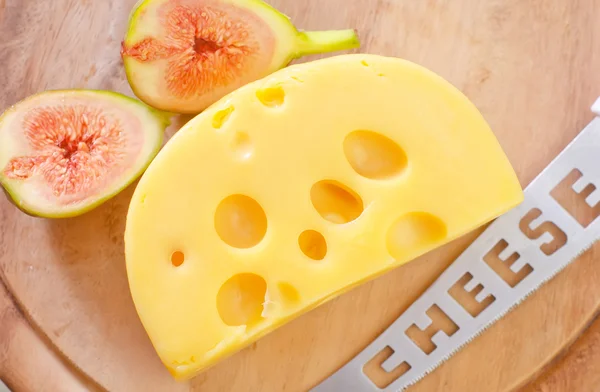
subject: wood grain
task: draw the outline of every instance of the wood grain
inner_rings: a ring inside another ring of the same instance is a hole
[[[4,285],[0,283],[0,379],[13,391],[25,391],[29,390],[42,391],[56,391],[60,390],[77,391],[88,391],[94,388],[93,382],[77,371],[65,358],[61,358],[53,349],[52,345],[37,334],[18,309]]]
[[[600,390],[600,319],[597,318],[591,326],[563,356],[555,361],[552,365],[548,367],[547,371],[536,380],[524,388],[521,392],[588,391],[592,392]]]
[[[308,313],[187,383],[176,384],[159,362],[138,319],[129,294],[124,268],[122,235],[127,207],[134,185],[104,205],[80,218],[52,221],[25,216],[4,200],[0,201],[0,268],[4,282],[24,315],[15,325],[32,324],[34,332],[23,335],[47,343],[41,351],[52,349],[93,381],[95,386],[112,391],[229,391],[302,391],[318,383],[364,347],[404,311],[474,238],[477,231],[360,287]],[[364,52],[403,57],[429,67],[464,91],[489,121],[525,187],[591,118],[588,108],[600,91],[600,27],[591,16],[600,14],[600,0],[545,1],[539,0],[429,0],[423,1],[365,0],[271,0],[302,29],[358,28]],[[131,95],[119,57],[119,46],[129,11],[136,0],[57,0],[50,2],[27,0],[0,0],[0,110],[35,92],[56,88],[83,87],[115,90]],[[415,391],[506,391],[523,385],[581,332],[600,306],[599,266],[595,247],[443,366],[411,389]],[[13,369],[23,369],[12,338],[0,340]],[[24,390],[39,390],[33,385],[16,384]],[[171,135],[187,118],[183,118],[168,131]]]

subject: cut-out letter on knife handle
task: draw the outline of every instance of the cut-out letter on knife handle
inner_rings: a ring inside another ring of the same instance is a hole
[[[383,363],[391,357],[396,352],[389,346],[387,346],[364,365],[363,370],[364,373],[378,388],[383,389],[389,385],[411,369],[411,366],[405,361],[402,362],[392,370],[389,372],[382,367]]]
[[[429,354],[434,351],[437,347],[434,341],[434,336],[443,331],[449,338],[458,330],[458,326],[446,315],[440,307],[434,304],[429,309],[426,313],[431,322],[428,327],[422,330],[415,324],[414,324],[406,330],[406,334],[424,353]]]
[[[574,218],[585,228],[600,216],[600,192],[594,184],[587,180],[581,171],[577,169],[573,169],[551,192],[551,196]]]
[[[476,281],[471,273],[466,273],[452,286],[448,292],[452,298],[466,310],[472,317],[476,317],[491,304],[495,301],[495,297],[490,294],[485,295],[484,286],[480,283]],[[477,298],[480,297],[483,292],[483,298]],[[474,289],[470,287],[475,286]]]
[[[548,238],[540,247],[543,253],[550,256],[564,246],[567,242],[567,234],[559,228],[555,223],[547,220],[540,224],[534,224],[542,215],[542,211],[537,208],[533,208],[522,218],[519,224],[519,228],[529,239],[534,240],[544,237]]]
[[[519,253],[515,252],[503,258],[502,255],[509,253],[509,245],[506,240],[502,239],[483,257],[484,262],[501,278],[509,285],[514,288],[534,270],[530,264],[525,264],[518,272],[514,272],[511,267],[520,257]]]

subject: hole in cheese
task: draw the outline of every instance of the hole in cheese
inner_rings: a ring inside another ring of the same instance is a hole
[[[296,288],[290,284],[285,282],[280,282],[277,287],[279,291],[281,298],[285,303],[290,304],[295,304],[300,300],[300,296]]]
[[[236,157],[242,160],[245,160],[251,157],[253,152],[253,145],[248,134],[247,133],[238,131],[234,134],[233,139],[231,143],[231,147],[232,151]]]
[[[424,212],[411,212],[401,217],[393,223],[388,231],[387,238],[387,245],[389,253],[395,258],[405,257],[406,253],[422,247],[431,245],[444,239],[447,234],[447,229],[445,223],[434,215]]]
[[[273,87],[269,87],[257,90],[256,95],[257,97],[263,105],[273,108],[281,106],[284,102],[285,98],[285,92],[281,86],[277,86]]]
[[[180,251],[176,251],[172,253],[171,258],[171,262],[173,266],[178,267],[182,265],[185,259],[184,253]]]
[[[323,218],[333,223],[342,224],[353,221],[361,215],[364,209],[362,199],[354,192],[347,187],[336,181],[323,180],[313,185],[310,192],[311,200],[314,207]]]
[[[230,106],[226,108],[219,111],[214,115],[212,123],[213,127],[217,129],[220,129],[223,125],[229,118],[234,110],[234,106]]]
[[[239,326],[243,325],[250,326],[254,325],[262,319],[263,304],[265,300],[267,289],[266,281],[260,276],[252,273],[242,273],[233,276],[224,283],[219,290],[217,296],[217,306],[218,312],[223,322],[230,326]]]
[[[226,197],[217,207],[214,220],[215,229],[222,240],[229,245],[236,248],[250,248],[258,244],[263,238],[266,232],[267,226],[267,218],[265,213],[261,206],[253,199],[244,195],[237,194]]]
[[[366,178],[380,180],[396,176],[402,172],[406,167],[407,163],[407,158],[405,153],[401,147],[391,139],[376,132],[362,130],[358,130],[350,133],[344,140],[343,147],[346,158],[354,170],[360,175]]]
[[[298,240],[300,248],[305,255],[310,258],[314,260],[322,260],[326,256],[327,250],[327,244],[325,239],[323,235],[317,231],[311,230],[307,230],[301,233]]]

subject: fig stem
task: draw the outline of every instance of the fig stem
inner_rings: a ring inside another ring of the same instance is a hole
[[[324,53],[352,49],[360,47],[360,42],[356,30],[351,29],[345,30],[310,31],[298,33],[297,39],[295,59],[306,55]]]

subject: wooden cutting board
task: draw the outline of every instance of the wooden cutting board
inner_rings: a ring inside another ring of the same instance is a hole
[[[12,298],[17,306],[0,316],[0,366],[0,376],[27,390],[186,391],[304,391],[324,379],[368,344],[411,304],[477,235],[476,231],[356,289],[295,320],[189,382],[176,384],[159,362],[138,319],[127,286],[123,254],[124,217],[135,184],[114,199],[82,217],[63,220],[44,220],[26,216],[4,200],[0,201],[0,268],[5,298]],[[503,0],[270,0],[303,29],[357,28],[364,46],[358,51],[406,58],[430,68],[456,85],[476,104],[491,125],[525,187],[582,128],[592,117],[589,107],[600,91],[600,0],[543,1]],[[116,90],[131,95],[118,54],[128,13],[136,0],[0,0],[0,111],[32,93],[55,88],[82,87]],[[523,385],[576,338],[600,307],[600,264],[595,260],[596,246],[470,345],[414,387],[412,391],[506,391]],[[30,326],[9,322],[15,313],[17,308]],[[169,130],[170,135],[189,118],[179,118]]]

